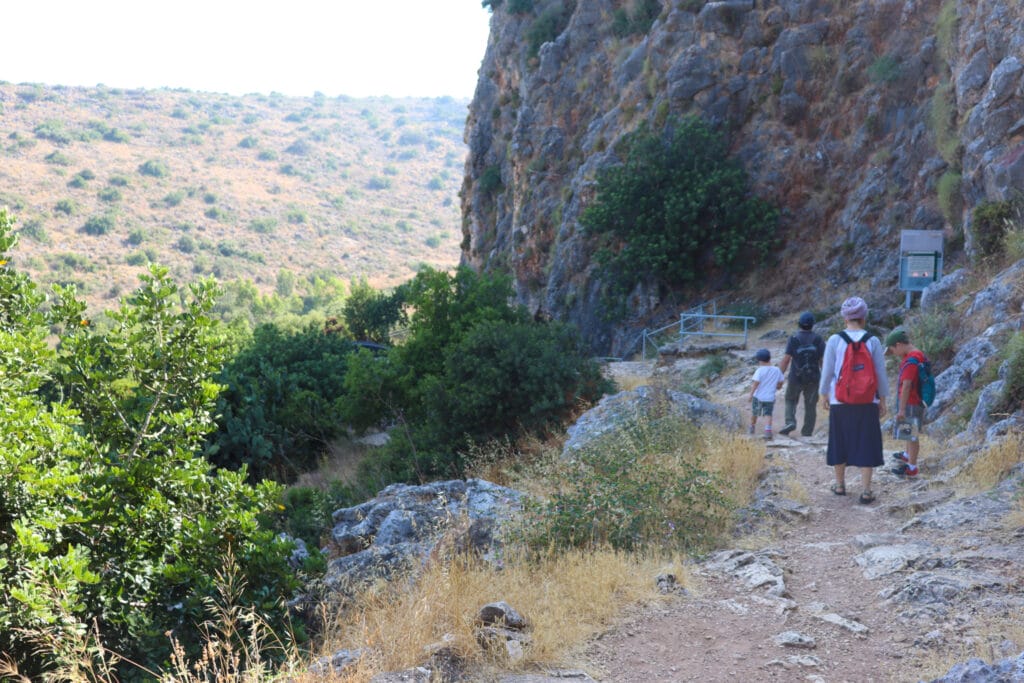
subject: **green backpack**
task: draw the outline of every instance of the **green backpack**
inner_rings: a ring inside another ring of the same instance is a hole
[[[932,372],[930,361],[926,360],[922,363],[913,357],[909,357],[906,363],[916,365],[918,372],[918,391],[921,397],[923,403],[927,406],[931,406],[934,401],[936,389],[934,376]]]

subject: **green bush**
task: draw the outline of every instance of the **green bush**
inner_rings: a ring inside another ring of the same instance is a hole
[[[596,198],[584,211],[580,220],[587,231],[601,237],[602,244],[595,256],[604,271],[611,303],[619,310],[637,282],[650,278],[668,287],[686,287],[716,273],[734,273],[760,263],[774,245],[779,213],[776,207],[751,195],[746,173],[736,161],[730,159],[723,137],[696,116],[673,121],[661,135],[642,129],[624,138],[618,151],[623,163],[598,172]]]
[[[114,229],[116,222],[115,218],[111,214],[106,214],[101,216],[94,216],[89,218],[82,227],[82,231],[88,235],[99,236],[104,235],[110,232]]]
[[[45,161],[48,163],[59,166],[69,166],[73,163],[70,157],[59,151],[54,151],[45,157]]]
[[[525,36],[527,44],[527,53],[529,57],[536,57],[541,46],[545,43],[555,40],[566,28],[575,9],[575,0],[559,0],[544,10],[534,21],[526,31]]]
[[[962,209],[961,184],[961,175],[957,172],[948,169],[940,177],[937,184],[938,203],[945,219],[958,230],[962,225],[961,213]]]
[[[250,229],[257,233],[264,234],[273,234],[277,229],[278,225],[276,220],[269,217],[255,219],[250,222]]]
[[[170,169],[166,162],[159,160],[147,160],[137,168],[140,174],[157,178],[163,178],[170,175]]]
[[[127,238],[127,243],[133,246],[137,246],[141,244],[145,241],[146,234],[145,231],[140,228],[136,228],[130,232]]]
[[[239,141],[238,146],[242,148],[249,149],[255,148],[259,146],[259,142],[257,138],[253,136],[246,136]]]
[[[320,326],[311,325],[299,332],[289,332],[268,324],[257,327],[250,341],[221,371],[217,380],[226,387],[217,402],[218,428],[211,436],[206,451],[212,463],[234,470],[247,466],[250,477],[256,480],[268,477],[281,482],[292,481],[298,474],[315,468],[332,440],[342,433],[343,423],[340,416],[344,382],[349,356],[356,347],[348,340],[325,332]]]
[[[75,174],[68,183],[68,186],[75,188],[84,188],[89,182],[95,178],[95,173],[87,169],[85,169]]]
[[[180,640],[188,657],[198,656],[200,634],[189,626],[206,619],[206,602],[217,595],[216,575],[233,555],[243,586],[236,600],[281,633],[287,628],[284,601],[298,585],[286,562],[290,547],[260,520],[280,502],[281,491],[272,485],[248,486],[236,472],[212,472],[209,463],[194,454],[212,423],[212,412],[218,388],[209,378],[222,359],[219,334],[208,315],[216,291],[213,282],[196,283],[185,296],[162,269],[152,269],[135,294],[107,316],[112,324],[102,333],[83,317],[84,306],[69,289],[57,288],[51,306],[29,278],[7,267],[0,270],[3,324],[0,328],[0,432],[4,442],[0,455],[0,650],[27,680],[98,680],[100,648],[123,658],[103,680],[140,679],[139,666],[158,671],[170,658],[169,630]],[[9,217],[0,211],[0,258],[14,245]],[[45,338],[56,330],[60,343],[47,345]]]
[[[54,207],[54,213],[62,213],[68,216],[71,216],[77,213],[77,205],[72,199],[63,199],[57,201]]]
[[[625,37],[638,34],[647,34],[654,22],[660,15],[663,9],[660,0],[639,0],[630,8],[625,7],[614,10],[612,28],[614,34],[620,37]]]
[[[348,333],[353,339],[383,344],[391,344],[391,331],[397,326],[405,322],[406,318],[403,308],[402,289],[390,294],[375,290],[364,279],[352,282],[349,296],[345,300],[342,315]]]
[[[556,324],[534,323],[523,309],[509,307],[511,288],[508,278],[478,275],[462,267],[453,276],[427,268],[398,290],[408,310],[412,311],[404,343],[389,350],[383,359],[364,353],[353,355],[345,380],[347,398],[342,407],[346,420],[358,430],[389,422],[400,424],[394,441],[373,474],[381,481],[413,480],[436,476],[462,477],[465,465],[463,453],[468,445],[500,435],[539,431],[565,418],[577,402],[596,400],[608,387],[571,328]]]
[[[182,203],[186,196],[186,192],[182,190],[177,190],[166,194],[163,200],[164,205],[169,208],[176,207]]]
[[[879,57],[869,66],[867,72],[869,77],[872,82],[882,84],[889,84],[895,82],[900,77],[901,71],[901,66],[899,61],[894,55],[888,54]]]
[[[481,194],[490,197],[502,189],[503,185],[500,166],[495,164],[485,168],[478,178],[477,183]]]
[[[1019,222],[1024,212],[1024,200],[1019,199],[1004,201],[983,201],[974,208],[972,215],[971,229],[974,239],[975,248],[979,256],[983,258],[988,258],[1003,254],[1005,237],[1009,228],[1014,225],[1015,221]]]
[[[533,0],[509,0],[507,8],[510,14],[526,14],[532,12],[534,9],[534,4]]]
[[[556,489],[546,502],[529,504],[525,540],[535,548],[598,548],[606,546],[631,551],[653,548],[660,552],[689,551],[708,547],[722,526],[729,509],[728,501],[720,492],[725,483],[705,469],[695,427],[678,418],[642,418],[621,426],[575,454],[551,482]]]
[[[47,120],[37,125],[33,131],[37,138],[48,140],[59,145],[67,145],[71,143],[73,139],[72,135],[66,130],[63,122],[55,120]]]
[[[996,414],[1009,415],[1024,408],[1024,333],[1017,332],[1008,342],[1005,353],[1007,360],[1007,373],[1003,390],[998,403],[994,410]]]
[[[130,137],[129,134],[121,130],[115,128],[111,128],[103,133],[102,137],[105,141],[117,143],[126,143],[130,141]]]
[[[114,175],[109,178],[108,184],[115,187],[125,187],[130,184],[128,178],[122,175]]]
[[[121,201],[123,197],[120,191],[115,187],[102,188],[98,193],[98,198],[102,201],[113,203]]]

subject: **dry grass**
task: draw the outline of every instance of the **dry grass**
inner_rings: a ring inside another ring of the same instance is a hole
[[[964,493],[973,493],[990,490],[1005,478],[1014,467],[1024,461],[1024,434],[1017,432],[1009,435],[1004,439],[987,447],[975,456],[972,462],[957,476],[955,483]]]
[[[570,552],[532,561],[520,556],[508,557],[500,569],[465,557],[445,566],[433,564],[412,585],[401,583],[377,586],[358,597],[334,622],[326,652],[364,647],[369,653],[346,680],[356,683],[367,681],[378,672],[399,670],[422,664],[426,647],[443,640],[472,665],[502,664],[480,649],[473,636],[474,621],[482,605],[504,599],[530,621],[532,642],[521,665],[569,663],[581,645],[608,626],[625,606],[658,598],[653,578],[660,572],[671,571],[684,586],[689,581],[678,560],[669,562],[606,550],[594,552]]]
[[[708,470],[722,477],[729,485],[726,495],[734,505],[744,505],[750,501],[757,486],[765,463],[763,451],[760,444],[742,436],[705,428],[700,431],[699,436]]]

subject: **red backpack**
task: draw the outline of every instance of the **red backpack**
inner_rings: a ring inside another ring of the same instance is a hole
[[[868,332],[858,341],[854,341],[844,332],[838,333],[847,344],[839,376],[836,383],[835,392],[836,397],[840,402],[850,404],[865,404],[872,403],[876,397],[877,391],[877,381],[873,359],[866,343],[872,335]]]

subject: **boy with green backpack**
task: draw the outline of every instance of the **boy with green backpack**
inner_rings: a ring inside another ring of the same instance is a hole
[[[926,407],[933,401],[935,388],[930,363],[921,351],[911,344],[905,330],[898,328],[889,333],[885,340],[886,354],[893,354],[900,359],[897,393],[897,406],[894,430],[896,438],[907,441],[906,449],[892,455],[900,463],[890,471],[899,476],[909,478],[916,477],[919,471],[917,464],[920,448],[918,435],[924,423]]]

